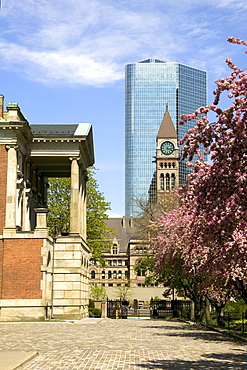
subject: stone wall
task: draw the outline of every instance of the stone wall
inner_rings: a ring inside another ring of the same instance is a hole
[[[53,295],[52,300],[52,317],[55,318],[80,319],[88,316],[88,308],[87,310],[88,302],[88,265],[89,251],[82,237],[69,235],[65,237],[58,237],[55,244],[54,257]]]

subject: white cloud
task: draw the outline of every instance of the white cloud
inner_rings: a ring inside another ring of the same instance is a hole
[[[198,4],[191,0],[180,0],[179,6],[172,0],[149,2],[145,0],[136,0],[129,2],[125,0],[105,0],[104,2],[95,0],[56,0],[10,0],[3,5],[0,29],[0,47],[1,67],[16,71],[33,80],[48,84],[81,84],[98,86],[123,79],[124,64],[150,57],[156,57],[169,61],[180,61],[188,65],[193,60],[193,65],[204,69],[211,66],[205,56],[213,63],[218,63],[217,55],[222,47],[217,45],[226,43],[222,36],[222,31],[225,26],[230,31],[234,25],[229,17],[229,11],[233,18],[238,16],[239,27],[244,18],[239,4],[246,7],[244,1],[238,1],[238,6],[236,0],[203,0]]]
[[[18,71],[22,68],[22,73],[31,78],[34,78],[38,81],[45,83],[63,83],[75,85],[77,84],[94,85],[101,85],[109,82],[109,75],[112,81],[120,80],[123,76],[123,73],[115,63],[102,64],[86,54],[81,54],[73,52],[73,49],[69,50],[49,51],[36,51],[30,50],[22,46],[0,42],[1,52],[5,52],[5,63],[10,64],[14,70]]]
[[[108,211],[110,212],[107,212],[108,217],[111,218],[122,218],[123,217],[123,213],[119,213]]]

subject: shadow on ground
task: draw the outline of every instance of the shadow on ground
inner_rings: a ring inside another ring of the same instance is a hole
[[[179,359],[169,360],[152,360],[148,363],[136,364],[136,368],[145,369],[173,369],[184,370],[205,369],[209,370],[213,369],[228,370],[241,370],[246,369],[246,353],[232,354],[216,354],[212,353],[210,354],[204,355],[205,359],[201,359],[197,361],[188,361]]]
[[[216,342],[222,341],[229,342],[238,342],[242,343],[244,342],[240,340],[242,339],[235,338],[231,336],[226,333],[222,333],[208,329],[204,327],[200,327],[196,325],[190,325],[182,327],[181,327],[165,325],[163,326],[150,326],[150,328],[160,329],[158,330],[160,331],[156,333],[153,335],[168,337],[175,337],[177,336],[186,338],[186,337],[190,338],[194,338],[195,340],[199,339],[207,341]],[[166,331],[162,332],[162,329]]]
[[[200,332],[193,331],[189,332],[185,332],[169,333],[163,333],[165,334],[159,333],[155,333],[155,335],[160,336],[173,337],[192,338],[195,340],[199,339],[205,341],[218,342],[222,342],[227,341],[225,342],[234,341],[232,342],[237,341],[237,340],[226,335],[220,334],[222,333],[212,332]]]

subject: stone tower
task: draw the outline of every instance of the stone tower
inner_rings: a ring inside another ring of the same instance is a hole
[[[179,186],[179,155],[178,148],[177,133],[175,129],[169,113],[168,108],[167,108],[158,132],[156,142],[157,140],[156,159],[156,192],[157,202],[159,203],[166,198],[170,194]]]

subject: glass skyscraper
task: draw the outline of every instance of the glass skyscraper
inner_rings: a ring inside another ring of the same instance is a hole
[[[201,106],[206,105],[207,101],[207,72],[178,63],[166,62],[156,59],[149,59],[137,63],[133,63],[126,65],[125,76],[125,187],[125,213],[126,217],[132,216],[137,217],[141,211],[137,205],[138,201],[143,198],[147,199],[150,185],[155,172],[155,163],[153,163],[153,158],[156,153],[156,137],[167,106],[171,117],[178,134],[178,141],[182,138],[189,128],[194,124],[190,122],[182,126],[178,125],[181,114],[188,114],[192,113]],[[186,162],[181,162],[179,172],[180,184],[185,182],[189,169],[186,165]]]

